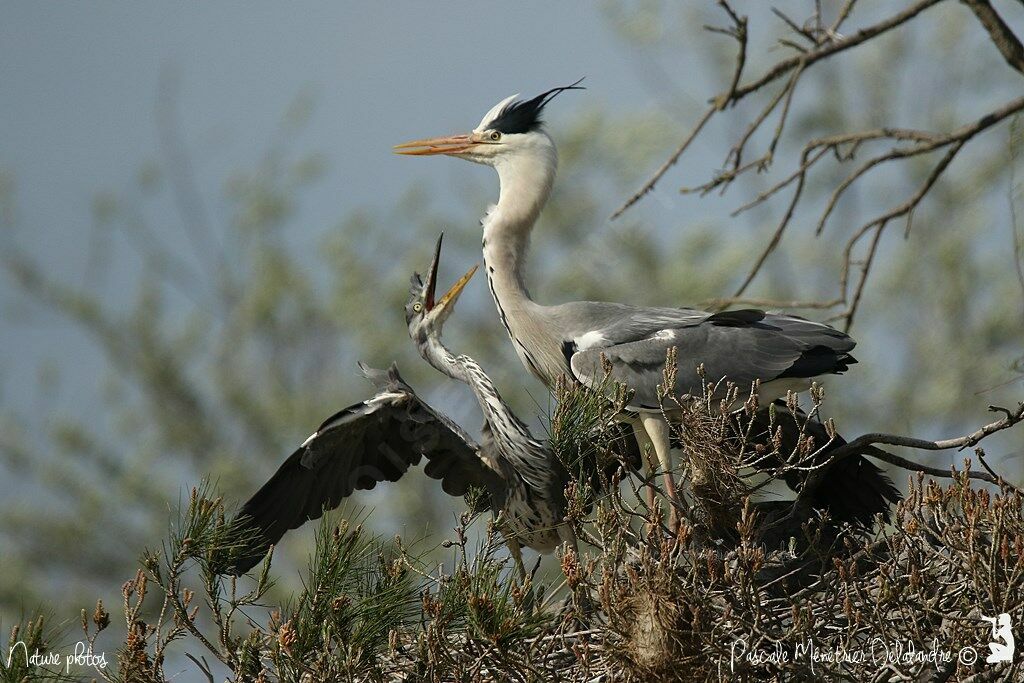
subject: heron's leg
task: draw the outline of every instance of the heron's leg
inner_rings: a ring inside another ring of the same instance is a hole
[[[675,485],[670,447],[670,427],[663,415],[656,413],[641,413],[641,419],[642,425],[657,455],[658,461],[662,470],[666,493],[671,506],[669,522],[670,529],[674,534],[678,527],[678,511],[676,507],[680,502]]]
[[[522,555],[521,547],[519,543],[513,540],[508,540],[507,544],[521,582],[524,587],[527,583],[527,574],[523,560]],[[525,596],[523,605],[527,612],[532,613],[537,602],[535,590],[531,582],[528,592]]]
[[[652,478],[658,467],[656,457],[656,450],[652,441],[639,419],[632,421],[633,429],[641,455],[647,475]],[[646,487],[646,501],[648,509],[653,516],[655,510],[656,502],[655,487],[649,483]],[[653,532],[661,521],[652,521],[649,526],[648,533]]]
[[[521,548],[518,542],[514,540],[508,540],[507,543],[508,548],[513,558],[515,566],[521,582],[525,583],[527,576],[522,556]]]
[[[578,557],[579,554],[578,540],[575,532],[570,524],[561,524],[557,529],[560,540],[563,547],[571,548]]]

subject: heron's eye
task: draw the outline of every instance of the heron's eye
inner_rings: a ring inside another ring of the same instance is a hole
[[[489,136],[492,141],[497,141],[501,139],[501,133],[497,131],[492,131]]]
[[[422,304],[417,302],[413,306],[413,311],[417,313],[421,312],[422,308]]]

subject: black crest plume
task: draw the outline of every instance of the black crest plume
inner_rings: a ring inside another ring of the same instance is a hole
[[[422,293],[424,285],[422,277],[418,272],[414,272],[410,279],[410,295],[415,297]]]
[[[556,96],[560,93],[567,90],[579,90],[586,89],[578,85],[583,81],[583,77],[571,85],[551,89],[527,101],[514,101],[505,106],[495,119],[488,124],[488,129],[508,134],[525,133],[538,128],[542,125],[541,114],[545,106]]]

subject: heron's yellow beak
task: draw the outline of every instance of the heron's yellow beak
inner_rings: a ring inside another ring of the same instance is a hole
[[[412,141],[392,147],[396,154],[421,156],[442,154],[449,155],[459,154],[467,151],[478,143],[471,134],[460,134],[451,136]]]
[[[474,265],[471,269],[454,284],[441,298],[436,304],[435,309],[443,309],[454,305],[462,291],[477,270],[478,266]]]

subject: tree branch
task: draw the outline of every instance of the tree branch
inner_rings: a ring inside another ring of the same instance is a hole
[[[733,81],[729,87],[711,99],[711,107],[705,111],[695,128],[669,158],[638,191],[611,215],[612,220],[616,219],[654,188],[657,183],[678,160],[707,121],[716,112],[736,103],[797,68],[804,72],[813,64],[858,45],[887,32],[909,21],[925,10],[944,0],[921,0],[904,10],[882,21],[860,30],[848,37],[840,37],[836,30],[838,26],[849,14],[852,3],[844,7],[838,20],[828,31],[818,48],[778,62],[759,78],[743,86],[736,86],[737,77],[741,71],[741,66],[734,70]],[[737,61],[746,61],[746,25],[744,17],[743,26],[741,48]],[[727,9],[731,17],[736,17],[735,13]],[[795,80],[789,87],[795,87]]]
[[[860,132],[835,134],[806,141],[797,169],[732,212],[738,214],[763,203],[786,188],[794,188],[774,231],[731,297],[715,303],[722,305],[743,299],[770,256],[776,250],[804,198],[808,177],[828,155],[841,164],[851,161],[866,144],[891,141],[898,143],[886,151],[877,151],[858,165],[832,189],[817,220],[816,234],[820,236],[850,187],[890,161],[903,161],[940,151],[944,152],[915,191],[905,201],[864,222],[846,242],[837,298],[802,305],[822,309],[846,307],[831,320],[844,320],[848,331],[861,301],[882,232],[895,220],[905,221],[905,234],[910,232],[914,214],[967,143],[979,134],[1024,110],[1024,98],[1017,98],[948,132],[938,133],[910,128],[883,127]],[[789,109],[798,81],[816,63],[900,27],[943,0],[922,0],[847,37],[837,31],[850,14],[855,2],[847,0],[830,27],[823,26],[819,6],[814,17],[802,25],[778,11],[774,12],[796,35],[798,53],[777,62],[757,78],[741,84],[743,68],[749,64],[747,18],[739,15],[724,1],[719,3],[728,13],[733,25],[728,28],[705,28],[734,37],[741,45],[728,87],[715,96],[689,135],[650,179],[611,216],[613,220],[650,192],[693,142],[712,116],[776,81],[780,81],[753,116],[729,151],[723,168],[704,184],[683,188],[681,192],[725,191],[737,178],[752,171],[763,172],[769,168],[786,128]],[[973,11],[1009,64],[1024,74],[1024,46],[987,0],[960,0]],[[746,146],[780,109],[770,140],[760,156],[746,161]],[[851,277],[855,245],[871,232],[871,244],[855,282]]]
[[[878,23],[860,30],[848,37],[844,37],[824,44],[818,49],[778,62],[758,79],[735,90],[731,99],[736,102],[789,72],[802,64],[805,69],[817,62],[854,47],[898,27],[914,18],[923,11],[944,0],[921,0],[904,10]]]
[[[906,470],[920,472],[927,475],[940,478],[950,478],[954,475],[951,470],[919,464],[908,459],[892,454],[880,449],[876,449],[867,452],[871,457],[888,463]],[[965,472],[969,478],[997,485],[1004,481],[999,476],[987,471],[971,470]]]
[[[905,436],[881,433],[871,433],[865,434],[836,449],[830,454],[834,462],[858,453],[862,453],[865,447],[879,444],[883,445],[898,446],[929,451],[956,449],[962,450],[974,446],[991,434],[1010,428],[1024,420],[1024,403],[1020,403],[1014,411],[995,406],[988,407],[991,412],[1002,412],[1005,416],[997,421],[987,424],[970,434],[950,439],[934,441]]]
[[[969,7],[989,34],[993,43],[1003,56],[1006,62],[1017,71],[1024,74],[1024,46],[1021,42],[992,6],[988,0],[960,0]]]
[[[657,183],[678,160],[696,137],[707,122],[719,110],[717,106],[711,106],[704,113],[696,125],[690,133],[668,159],[643,186],[610,216],[610,220],[614,220],[620,216],[648,193],[653,190]]]

